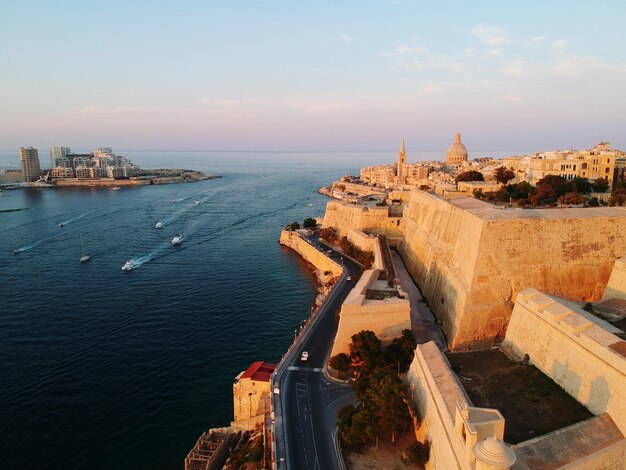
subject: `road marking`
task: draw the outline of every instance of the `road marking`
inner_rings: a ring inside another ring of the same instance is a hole
[[[309,371],[316,372],[318,373],[323,371],[323,369],[321,368],[312,368],[293,366],[289,366],[288,369],[290,371]]]

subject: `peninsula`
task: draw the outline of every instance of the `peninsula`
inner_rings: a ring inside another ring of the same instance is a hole
[[[130,159],[114,153],[110,147],[102,147],[88,153],[75,153],[68,147],[51,147],[50,154],[52,169],[46,172],[41,170],[38,149],[31,147],[21,147],[20,152],[21,170],[0,171],[0,186],[9,189],[23,187],[122,187],[190,182],[219,178],[219,175],[204,174],[203,172],[177,168],[167,169],[143,169],[133,163]]]

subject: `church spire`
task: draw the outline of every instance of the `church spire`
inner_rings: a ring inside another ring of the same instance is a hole
[[[403,153],[405,153],[405,147],[404,136],[402,139],[400,152]]]

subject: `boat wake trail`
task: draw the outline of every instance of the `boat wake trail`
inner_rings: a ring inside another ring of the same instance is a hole
[[[37,241],[29,245],[26,245],[19,248],[14,251],[15,254],[28,251],[52,239],[59,237],[59,234],[55,234],[44,238]]]
[[[59,223],[59,227],[63,227],[64,226],[75,222],[83,218],[88,215],[94,211],[89,211],[91,212],[87,212],[73,218],[63,221]]]

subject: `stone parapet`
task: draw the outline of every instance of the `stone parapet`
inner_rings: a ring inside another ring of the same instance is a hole
[[[527,355],[530,361],[594,414],[608,413],[622,433],[626,432],[626,343],[614,334],[619,330],[576,307],[565,304],[534,289],[526,289],[518,294],[503,346],[520,358]]]
[[[304,239],[295,231],[283,230],[278,241],[283,245],[292,249],[302,256],[308,262],[312,264],[315,268],[321,272],[330,271],[334,277],[340,276],[344,269],[338,264]]]
[[[401,226],[403,217],[393,217],[389,215],[389,206],[369,206],[352,204],[335,201],[331,201],[327,203],[324,219],[323,227],[334,227],[339,236],[346,236],[349,229],[355,229],[371,233],[377,233],[392,236],[397,236],[402,235],[402,230]]]

